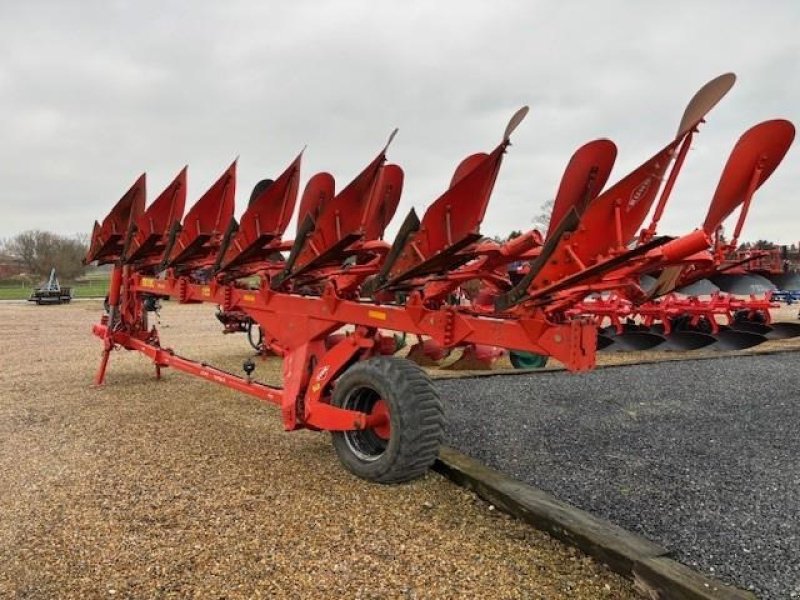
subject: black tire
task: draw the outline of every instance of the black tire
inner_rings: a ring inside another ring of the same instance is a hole
[[[333,446],[341,462],[349,471],[366,480],[387,484],[408,481],[422,476],[437,458],[444,434],[444,415],[440,398],[429,377],[418,365],[406,359],[392,356],[380,356],[356,363],[345,372],[336,383],[332,401],[335,406],[370,413],[378,400],[383,400],[389,414],[390,432],[387,440],[373,429],[333,432]]]

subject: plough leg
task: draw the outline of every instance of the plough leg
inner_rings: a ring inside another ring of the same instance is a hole
[[[94,387],[99,387],[104,384],[105,376],[109,359],[114,346],[112,336],[114,323],[118,313],[120,300],[123,270],[122,266],[115,264],[111,276],[108,299],[109,309],[107,328],[106,333],[103,339],[103,350],[100,365],[94,379],[93,384]]]

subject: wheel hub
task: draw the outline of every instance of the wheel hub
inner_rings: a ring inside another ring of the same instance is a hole
[[[389,416],[388,404],[382,399],[378,399],[373,406],[370,415],[370,421],[373,421],[372,429],[377,436],[384,440],[389,440],[391,436],[391,426]]]

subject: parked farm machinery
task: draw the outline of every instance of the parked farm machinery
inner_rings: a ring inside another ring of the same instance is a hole
[[[702,228],[714,237],[710,251],[699,253],[683,262],[643,276],[640,284],[647,298],[646,302],[633,302],[615,293],[589,298],[573,308],[574,312],[592,316],[601,329],[598,345],[605,350],[625,351],[657,349],[666,351],[699,349],[736,350],[748,348],[770,339],[800,336],[800,326],[796,323],[771,323],[770,309],[778,306],[772,299],[773,283],[747,268],[751,261],[763,256],[756,251],[741,258],[736,256],[739,237],[756,191],[780,164],[794,139],[794,127],[786,120],[765,121],[749,130],[738,141],[726,165]],[[723,223],[738,206],[739,214],[730,241],[724,240],[721,234]],[[640,242],[646,241],[654,228],[653,224],[640,234]]]
[[[36,302],[36,305],[69,303],[72,299],[72,287],[61,286],[57,277],[55,269],[52,267],[48,280],[39,287],[33,291],[27,301]]]
[[[604,279],[612,285],[582,299],[572,296],[574,303],[565,313],[571,317],[585,316],[592,319],[599,328],[598,350],[623,352],[643,350],[682,351],[704,348],[711,350],[742,350],[766,341],[800,335],[800,326],[795,323],[771,323],[770,309],[779,306],[771,300],[772,284],[763,276],[751,270],[754,260],[763,258],[767,252],[749,252],[743,257],[734,254],[755,193],[781,162],[794,138],[794,126],[784,119],[761,122],[743,134],[730,155],[702,227],[712,240],[710,247],[678,263],[642,270],[637,286],[613,290],[615,278],[630,270],[627,266],[607,274]],[[576,195],[570,191],[577,164],[593,164],[595,169],[587,201],[602,203],[604,198],[619,198],[620,192],[615,186],[598,195],[609,175],[616,156],[616,147],[609,140],[596,140],[579,149],[567,168],[553,205],[549,228],[544,237],[534,230],[502,245],[495,244],[495,256],[512,257],[523,260],[511,263],[510,281],[518,282],[530,273],[534,260],[540,260],[543,250],[559,233],[558,226],[575,202]],[[656,231],[690,142],[686,140],[677,152],[676,163],[658,199],[650,224],[639,231],[634,243],[627,246],[621,242],[635,234],[636,226],[625,229],[624,219],[606,218],[605,226],[617,229],[617,249],[644,247],[655,239]],[[480,291],[471,301],[479,306],[491,307],[509,287],[507,280],[483,280]],[[414,346],[411,357],[428,362],[441,362],[447,351],[430,339]],[[488,368],[497,357],[496,349],[471,345],[466,353],[468,366]],[[511,350],[510,357],[514,367],[542,367],[543,358]],[[739,214],[730,241],[721,236],[723,224],[738,208]],[[645,216],[655,200],[653,196],[642,210]],[[575,287],[576,295],[590,291]],[[566,253],[565,262],[574,258]],[[597,218],[597,228],[604,221]],[[600,252],[615,251],[606,247]]]
[[[603,192],[617,151],[609,140],[597,140],[582,147],[569,162],[559,189],[553,225],[546,237],[531,231],[503,245],[486,241],[479,230],[511,136],[528,112],[524,107],[514,114],[495,149],[467,156],[457,167],[447,189],[428,207],[421,219],[412,208],[391,244],[384,240],[384,232],[398,206],[405,177],[400,166],[386,162],[390,141],[349,184],[337,192],[332,174],[312,175],[299,195],[301,156],[297,156],[278,177],[257,183],[242,218],[234,219],[235,162],[183,216],[187,194],[185,169],[145,210],[145,176],[140,177],[101,223],[96,223],[86,261],[113,265],[107,311],[92,331],[103,340],[103,354],[94,384],[104,383],[110,354],[116,348],[140,351],[153,362],[157,378],[167,366],[229,387],[280,406],[285,429],[330,430],[339,460],[357,476],[380,482],[405,481],[421,475],[437,457],[445,420],[437,393],[426,373],[410,360],[395,356],[398,336],[411,335],[445,350],[493,347],[555,358],[574,372],[593,368],[598,334],[595,320],[574,310],[588,295],[613,293],[634,303],[648,299],[639,282],[642,275],[686,268],[711,249],[715,222],[679,237],[656,236],[654,225],[639,237],[639,231],[654,202],[661,212],[703,118],[730,89],[735,79],[730,73],[712,80],[695,95],[685,111],[676,135],[648,161]],[[254,346],[283,358],[283,389],[255,380],[253,361],[245,361],[243,377],[182,356],[161,345],[157,328],[148,319],[163,296],[180,303],[212,303],[220,306],[220,319],[228,331],[259,331]],[[709,212],[727,215],[746,200],[744,192],[762,183],[783,155],[759,135],[750,161],[767,161],[755,177],[751,163],[745,178],[726,170]],[[466,302],[461,291],[473,279],[493,291],[491,298]],[[523,260],[528,266],[523,276],[511,278],[508,266]],[[293,240],[286,235],[296,204],[298,225]]]

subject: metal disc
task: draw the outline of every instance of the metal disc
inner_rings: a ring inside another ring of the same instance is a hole
[[[769,278],[778,289],[790,291],[795,291],[800,290],[800,273],[795,273],[791,272],[789,273],[784,273],[777,275],[771,275]]]
[[[711,278],[712,283],[719,287],[721,291],[737,295],[762,294],[775,289],[775,285],[763,276],[751,273],[745,274],[721,274]]]
[[[651,350],[659,346],[665,342],[665,337],[655,333],[642,331],[634,331],[618,334],[610,338],[612,343],[602,349],[605,352],[630,352]]]
[[[772,326],[761,323],[750,321],[739,321],[732,324],[732,329],[738,331],[743,331],[760,334],[769,338],[769,335],[773,330]]]
[[[661,351],[673,352],[692,351],[704,348],[716,343],[716,338],[711,335],[699,332],[687,331],[673,331],[670,335],[666,336],[666,340],[664,344],[658,348]]]
[[[800,323],[782,322],[778,322],[769,324],[771,331],[766,335],[767,339],[786,339],[800,336]]]
[[[699,296],[710,295],[721,290],[720,288],[707,279],[701,279],[697,281],[675,290],[676,293],[689,296]]]
[[[733,351],[746,349],[765,342],[767,338],[760,334],[743,331],[731,330],[721,330],[716,336],[716,342],[707,348],[715,351]]]

